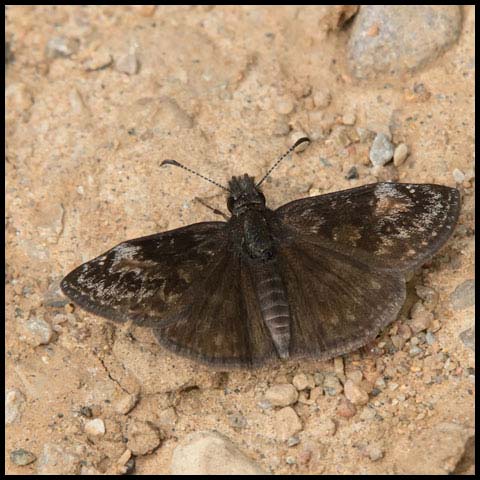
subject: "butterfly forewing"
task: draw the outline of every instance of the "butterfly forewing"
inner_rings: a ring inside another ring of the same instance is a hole
[[[204,222],[158,234],[127,241],[120,244],[96,258],[80,266],[67,275],[61,282],[61,287],[65,294],[86,310],[117,321],[131,320],[160,322],[171,310],[175,310],[192,299],[188,291],[209,274],[214,267],[219,255],[226,249],[227,237],[224,222]]]
[[[452,232],[458,218],[460,207],[458,190],[438,185],[421,184],[377,183],[333,193],[297,200],[278,208],[276,212],[284,224],[295,229],[298,235],[309,236],[311,240],[330,245],[335,248],[368,261],[371,255],[384,266],[405,271],[415,268],[423,263],[435,253],[445,242]]]

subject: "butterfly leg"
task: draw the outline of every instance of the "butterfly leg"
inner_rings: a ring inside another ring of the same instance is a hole
[[[194,200],[211,210],[214,214],[222,216],[224,219],[228,221],[230,219],[229,218],[226,214],[221,211],[217,209],[212,207],[205,202],[200,198],[198,197],[194,197]]]

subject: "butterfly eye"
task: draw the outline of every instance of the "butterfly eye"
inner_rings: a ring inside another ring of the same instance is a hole
[[[233,197],[229,197],[227,201],[227,207],[230,212],[233,212],[234,203],[234,199]]]

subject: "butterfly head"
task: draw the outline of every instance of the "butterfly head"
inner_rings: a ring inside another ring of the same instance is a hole
[[[230,180],[228,185],[230,193],[227,204],[229,210],[232,214],[237,215],[243,212],[249,206],[256,205],[265,206],[265,198],[261,190],[256,185],[253,177],[244,174],[244,176],[234,177]]]

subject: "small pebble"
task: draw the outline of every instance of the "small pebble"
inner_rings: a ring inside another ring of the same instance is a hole
[[[370,445],[367,449],[367,454],[371,461],[377,461],[383,458],[384,454],[383,450],[378,447],[379,446],[374,445]]]
[[[375,382],[375,386],[380,389],[384,389],[386,387],[386,383],[384,378],[385,377],[381,376],[380,377],[379,376]]]
[[[312,375],[303,373],[298,373],[300,374],[295,375],[292,381],[293,386],[299,391],[301,391],[307,389],[311,389],[315,387],[315,384],[314,379]]]
[[[298,445],[300,442],[300,440],[298,436],[291,436],[293,437],[289,437],[287,441],[287,445],[288,447],[292,447]]]
[[[263,410],[268,410],[272,408],[272,404],[268,401],[266,400],[262,400],[257,403],[257,405]]]
[[[319,90],[321,91],[316,91],[314,94],[313,99],[315,106],[319,109],[323,109],[327,107],[331,102],[331,95],[329,91],[327,90]]]
[[[459,334],[459,337],[463,344],[468,348],[475,352],[475,326],[463,331]]]
[[[277,436],[280,440],[285,441],[289,438],[296,435],[300,431],[302,430],[302,424],[298,416],[295,411],[292,407],[285,407],[280,410],[276,411],[274,417],[274,426]]]
[[[276,112],[282,115],[288,115],[294,110],[295,106],[293,97],[292,97],[288,95],[282,97],[278,99],[275,105],[275,108]]]
[[[26,401],[25,397],[21,391],[17,389],[13,389],[6,392],[5,397],[5,425],[11,424],[20,419],[22,410],[23,410]]]
[[[86,422],[84,427],[85,433],[89,436],[94,437],[103,436],[105,433],[105,426],[104,421],[98,418]]]
[[[239,413],[236,413],[228,415],[228,421],[231,427],[238,429],[242,429],[246,427],[247,425],[247,421],[245,417],[241,414]]]
[[[344,362],[342,357],[338,357],[334,358],[334,370],[337,377],[342,381],[346,380],[345,379],[344,366]]]
[[[363,408],[359,416],[361,420],[366,421],[370,421],[374,419],[376,415],[376,413],[374,409],[367,406]]]
[[[313,378],[314,376],[314,381],[316,386],[320,386],[323,384],[324,380],[325,377],[323,373],[317,372],[315,372]]]
[[[429,345],[433,345],[435,343],[436,339],[434,335],[430,332],[427,332],[426,335],[426,341],[428,344]]]
[[[417,294],[424,302],[425,306],[428,306],[429,309],[433,309],[437,305],[439,297],[439,293],[432,288],[422,285],[417,285],[415,288]]]
[[[456,168],[455,168],[452,173],[452,175],[456,183],[461,184],[465,179],[465,174],[460,170]]]
[[[383,166],[387,164],[392,158],[394,153],[394,149],[392,144],[388,137],[383,133],[378,133],[375,138],[372,145],[369,153],[369,157],[371,162],[374,166]]]
[[[356,166],[352,166],[347,173],[345,177],[345,179],[349,180],[358,179],[359,177],[358,171]]]
[[[339,380],[335,375],[329,374],[330,375],[326,375],[323,383],[323,387],[326,394],[333,396],[340,394],[343,390],[343,388]]]
[[[103,69],[109,66],[113,63],[113,58],[111,54],[108,50],[104,49],[100,49],[93,52],[90,57],[85,60],[82,65],[85,71],[95,71]]]
[[[265,396],[265,400],[269,402],[272,406],[288,406],[294,404],[298,399],[298,393],[296,389],[293,385],[289,384],[279,384],[271,387],[266,391]]]
[[[36,460],[36,456],[32,453],[26,450],[22,449],[18,449],[13,451],[10,453],[10,459],[13,464],[20,466],[24,466],[32,463]]]
[[[416,356],[421,354],[424,351],[420,348],[415,345],[408,351],[408,354],[412,357],[416,357]]]
[[[346,397],[352,404],[357,405],[364,405],[368,403],[369,397],[367,393],[357,385],[350,379],[345,382],[344,388],[344,392]]]
[[[78,51],[79,47],[79,41],[76,39],[63,36],[58,36],[50,39],[47,44],[46,48],[46,52],[47,56],[51,58],[60,57],[68,57],[72,55]]]
[[[27,342],[34,346],[46,345],[50,342],[52,338],[54,333],[51,325],[42,318],[38,317],[31,317],[25,322],[25,326],[27,333]]]
[[[120,465],[124,465],[130,460],[132,453],[129,449],[126,449],[123,454],[119,457],[116,463]]]
[[[296,464],[296,459],[294,457],[288,456],[286,459],[286,463],[290,465],[292,465]]]
[[[338,415],[342,417],[347,418],[353,417],[356,413],[356,408],[350,401],[346,399],[342,399],[339,404],[336,411]]]
[[[408,146],[404,143],[400,143],[395,149],[393,157],[393,162],[396,167],[397,167],[404,163],[409,153],[409,151]]]
[[[355,123],[357,119],[354,113],[346,113],[342,118],[342,123],[345,125],[355,125]]]
[[[138,401],[138,395],[134,394],[125,394],[116,401],[115,401],[113,406],[116,412],[125,415],[131,411],[134,408]]]
[[[406,343],[406,339],[399,335],[394,335],[390,337],[393,345],[394,345],[397,350],[401,350],[405,344]]]
[[[115,62],[115,66],[117,71],[131,75],[138,73],[139,69],[139,62],[135,53],[136,52],[132,52],[125,55],[118,57]]]
[[[359,385],[363,377],[363,375],[361,371],[359,370],[355,370],[353,371],[352,371],[347,374],[347,378],[351,380],[354,384]]]
[[[475,280],[471,279],[468,279],[456,287],[455,291],[450,295],[450,301],[454,310],[459,311],[470,307],[475,304]]]
[[[410,312],[411,317],[411,321],[409,325],[411,329],[414,334],[426,330],[430,325],[433,319],[433,313],[427,310],[424,305],[422,301],[417,301],[413,306]]]

